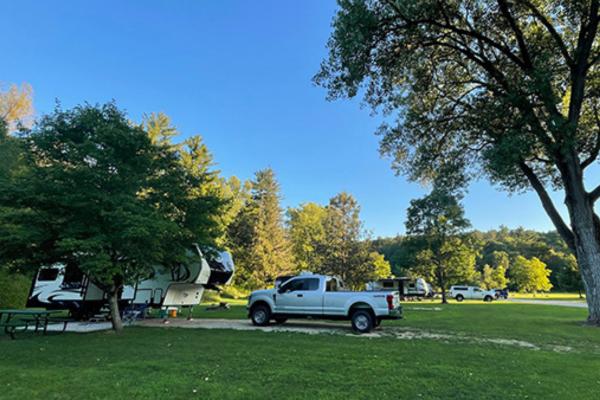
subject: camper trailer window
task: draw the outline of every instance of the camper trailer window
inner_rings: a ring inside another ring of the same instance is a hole
[[[55,268],[44,268],[39,271],[38,277],[38,281],[53,281],[57,279],[59,271],[59,269]]]
[[[394,286],[394,282],[392,281],[384,281],[383,283],[383,287],[386,288],[393,288]]]
[[[331,279],[327,281],[326,287],[326,291],[330,292],[334,292],[338,290],[337,287],[337,282],[335,279]]]

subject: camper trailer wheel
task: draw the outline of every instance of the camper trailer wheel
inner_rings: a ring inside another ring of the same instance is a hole
[[[280,324],[278,325],[284,324],[287,320],[287,318],[283,318],[279,317],[280,318],[275,318],[275,320],[276,324]]]
[[[380,318],[376,318],[374,323],[374,327],[379,327],[381,325],[382,319]]]
[[[270,318],[270,308],[266,305],[260,304],[255,306],[252,310],[251,317],[253,324],[259,326],[264,326],[268,325]]]

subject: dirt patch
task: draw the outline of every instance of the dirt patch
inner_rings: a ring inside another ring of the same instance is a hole
[[[570,346],[539,345],[527,341],[512,339],[479,337],[455,333],[426,330],[413,328],[393,327],[388,326],[377,329],[368,334],[358,335],[353,333],[349,323],[341,323],[321,321],[289,321],[282,325],[271,325],[264,327],[258,327],[253,325],[247,320],[217,319],[198,319],[194,320],[174,319],[165,324],[158,319],[140,321],[137,325],[152,327],[170,327],[212,329],[230,329],[248,331],[279,332],[289,332],[313,335],[319,334],[340,335],[359,339],[390,338],[401,340],[432,340],[448,342],[465,342],[477,344],[489,344],[501,346],[514,347],[531,350],[547,350],[564,353],[575,351]]]

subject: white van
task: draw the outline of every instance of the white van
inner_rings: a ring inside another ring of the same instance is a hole
[[[456,299],[456,301],[460,302],[466,299],[481,300],[488,302],[490,302],[495,299],[496,295],[495,290],[487,290],[474,286],[463,286],[455,285],[450,287],[450,297]]]

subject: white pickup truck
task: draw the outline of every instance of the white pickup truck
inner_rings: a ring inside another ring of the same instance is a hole
[[[363,291],[359,292],[344,290],[342,281],[336,277],[304,273],[304,274],[288,279],[277,288],[272,289],[253,291],[249,298],[247,308],[249,317],[254,325],[263,326],[269,324],[272,319],[278,324],[282,324],[289,318],[306,318],[351,320],[353,329],[360,333],[367,333],[380,324],[383,319],[397,319],[402,318],[402,310],[398,292],[382,291]]]
[[[478,287],[472,286],[461,286],[455,285],[451,287],[449,293],[450,297],[455,298],[459,302],[460,302],[466,299],[477,300],[483,300],[486,302],[490,302],[496,298],[496,290],[486,290]]]

